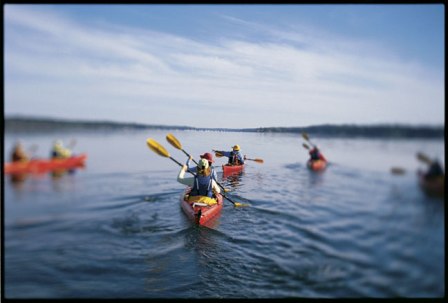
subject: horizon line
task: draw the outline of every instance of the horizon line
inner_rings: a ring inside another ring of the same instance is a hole
[[[338,124],[334,123],[326,123],[303,126],[260,126],[256,127],[234,128],[212,127],[198,127],[183,125],[157,124],[147,124],[140,122],[130,122],[99,119],[98,120],[77,118],[64,118],[48,116],[34,116],[18,114],[4,114],[4,122],[8,119],[36,120],[45,121],[65,122],[74,123],[105,123],[121,125],[129,125],[149,127],[154,127],[154,126],[171,128],[171,127],[195,129],[214,129],[237,130],[266,129],[279,128],[277,129],[296,128],[309,128],[326,126],[337,127],[345,126],[360,127],[375,127],[379,126],[400,127],[421,127],[440,128],[444,128],[445,124],[444,123],[430,124],[425,124],[421,123],[417,124],[407,123],[382,122],[361,124],[357,123],[342,123]]]

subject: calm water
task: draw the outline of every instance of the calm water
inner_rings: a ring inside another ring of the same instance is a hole
[[[146,138],[152,137],[166,147],[172,157],[183,163],[187,158],[182,152],[173,148],[165,139],[166,131],[119,133],[38,135],[21,137],[28,145],[39,144],[36,156],[47,156],[52,140],[58,137],[68,143],[73,137],[78,140],[73,152],[88,152],[87,168],[57,177],[49,175],[30,176],[20,183],[13,183],[8,176],[4,180],[4,294],[6,298],[273,298],[296,297],[314,298],[367,297],[441,297],[445,296],[444,201],[426,197],[417,186],[416,171],[422,165],[415,159],[415,152],[421,151],[444,161],[444,140],[384,140],[310,138],[318,144],[331,163],[325,172],[318,174],[306,170],[307,151],[302,147],[303,139],[297,135],[182,131],[174,132],[185,150],[195,157],[212,149],[228,149],[237,143],[248,157],[265,159],[264,165],[249,161],[243,174],[225,178],[218,172],[221,183],[233,191],[228,194],[236,201],[251,204],[246,208],[235,208],[227,201],[220,216],[210,228],[194,226],[181,211],[179,199],[184,187],[175,180],[180,167],[169,159],[158,156],[146,147]],[[4,144],[6,157],[16,138],[6,134]],[[389,172],[394,165],[406,169],[406,174],[397,177]],[[219,158],[216,164],[223,164],[226,158]]]

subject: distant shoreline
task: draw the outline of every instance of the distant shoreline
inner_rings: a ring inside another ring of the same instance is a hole
[[[354,137],[377,138],[444,138],[445,131],[444,126],[418,126],[394,124],[360,125],[349,124],[337,125],[328,124],[304,127],[270,127],[248,128],[233,129],[229,128],[200,128],[185,126],[153,125],[149,125],[138,123],[127,123],[107,121],[94,121],[72,120],[46,118],[13,116],[15,117],[4,117],[4,128],[5,134],[38,133],[67,132],[117,131],[142,130],[148,129],[167,130],[185,130],[208,131],[241,132],[274,133],[300,133],[305,132],[315,136],[324,137]]]

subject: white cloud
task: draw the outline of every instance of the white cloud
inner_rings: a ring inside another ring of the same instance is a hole
[[[375,122],[428,123],[444,121],[444,82],[435,73],[414,62],[403,62],[380,47],[372,47],[373,41],[352,41],[324,33],[308,32],[306,28],[290,27],[291,31],[280,31],[274,27],[230,18],[226,19],[240,23],[242,33],[246,26],[273,38],[262,41],[219,39],[220,43],[202,42],[151,30],[120,27],[114,25],[92,28],[54,13],[35,11],[17,6],[6,5],[5,10],[5,113],[24,112],[30,109],[29,102],[36,102],[45,115],[50,115],[55,103],[64,104],[65,112],[61,110],[54,114],[83,118],[88,104],[95,104],[97,118],[105,119],[144,122],[144,116],[157,108],[159,113],[153,123],[201,126],[196,118],[199,106],[204,112],[200,121],[211,127],[226,127],[234,119],[232,127],[295,126],[325,123],[364,123]],[[224,119],[216,119],[216,113],[233,112]]]

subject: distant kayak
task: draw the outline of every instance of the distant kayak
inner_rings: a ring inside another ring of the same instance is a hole
[[[422,171],[418,171],[418,181],[419,185],[424,192],[429,196],[435,197],[439,197],[443,198],[444,196],[444,189],[445,185],[444,180],[444,175],[442,176],[437,177],[429,179],[424,178],[424,174]]]
[[[228,174],[237,173],[241,172],[244,168],[244,164],[240,165],[234,165],[224,164],[226,165],[222,165],[223,173],[224,174]]]
[[[327,161],[321,160],[322,159],[314,160],[309,159],[307,162],[307,167],[312,170],[315,171],[320,171],[325,169],[327,165]]]
[[[68,169],[72,168],[81,167],[84,165],[87,158],[87,154],[82,154],[64,159],[35,159],[25,162],[12,162],[4,164],[4,173],[7,174],[33,173],[43,173],[55,170],[62,169]]]
[[[223,198],[221,194],[217,194],[217,199],[213,200],[217,203],[213,205],[208,205],[205,203],[201,203],[200,199],[198,199],[198,202],[188,201],[188,195],[191,190],[191,187],[187,187],[185,191],[181,196],[180,200],[181,206],[186,215],[198,225],[205,225],[215,218],[219,215],[222,209],[223,205]],[[210,202],[211,197],[206,199]]]

